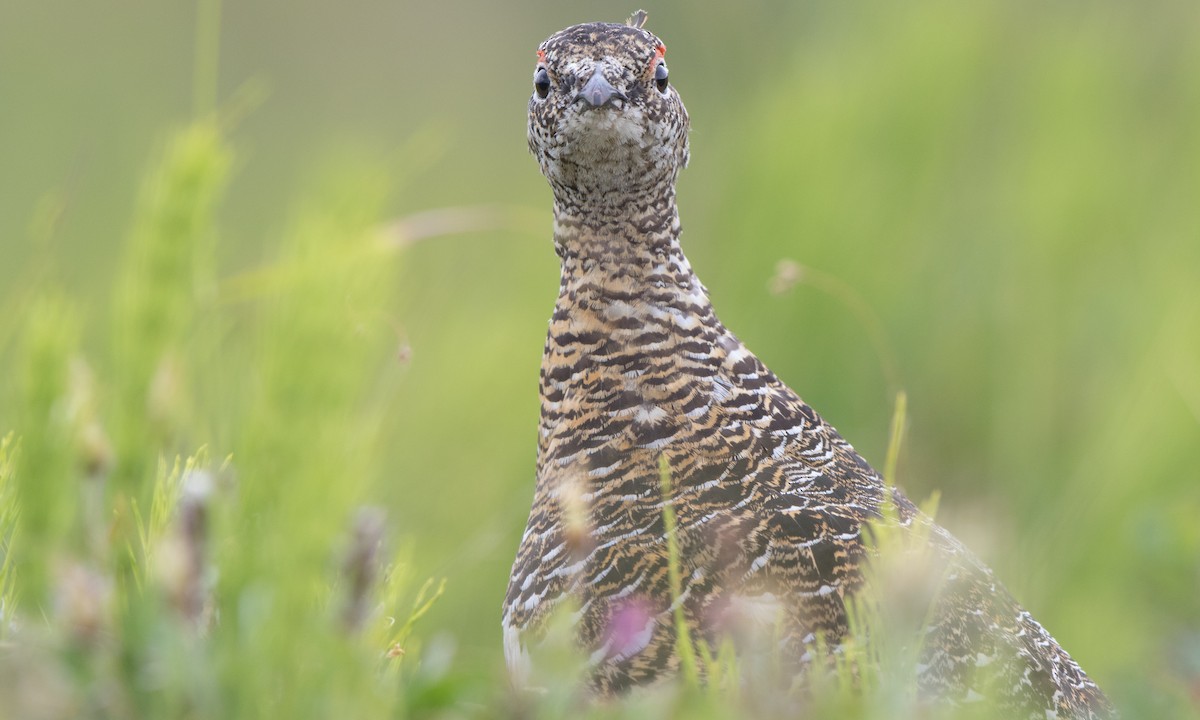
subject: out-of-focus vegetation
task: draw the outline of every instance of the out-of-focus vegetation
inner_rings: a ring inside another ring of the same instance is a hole
[[[532,493],[537,363],[558,277],[550,242],[549,194],[525,152],[524,112],[536,43],[574,21],[623,19],[634,7],[575,3],[237,3],[16,3],[0,15],[0,438],[0,717],[488,714],[507,699],[498,609]],[[668,3],[647,7],[693,121],[692,160],[679,186],[687,250],[725,322],[878,465],[883,465],[893,394],[906,389],[911,413],[897,480],[918,500],[941,490],[940,521],[970,544],[1131,717],[1200,717],[1200,147],[1200,5],[1179,2],[919,2]],[[598,709],[600,715],[738,715],[742,702],[683,686]],[[525,710],[542,716],[571,713],[581,701],[565,670],[557,687]],[[828,709],[874,718],[893,714],[833,692]]]

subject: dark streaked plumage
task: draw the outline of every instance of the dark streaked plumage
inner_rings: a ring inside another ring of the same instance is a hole
[[[782,652],[802,671],[818,634],[836,642],[848,633],[846,602],[862,584],[863,564],[871,552],[863,537],[864,522],[878,519],[889,496],[904,531],[927,529],[931,551],[948,569],[924,638],[919,682],[922,693],[958,704],[985,694],[1020,717],[1110,717],[1113,711],[1104,695],[1060,646],[951,535],[923,516],[899,491],[888,488],[863,458],[721,324],[681,249],[674,181],[688,160],[688,116],[666,73],[663,42],[642,27],[644,13],[626,25],[595,23],[566,28],[540,45],[529,112],[529,145],[554,192],[554,245],[562,266],[560,292],[550,324],[540,379],[541,408],[535,497],[504,603],[505,650],[513,673],[522,674],[524,640],[568,597],[577,601],[580,642],[592,653],[594,688],[603,693],[652,682],[677,670],[658,465],[665,455],[674,481],[686,619],[700,637],[716,639],[724,615],[737,601],[771,599],[784,613]]]

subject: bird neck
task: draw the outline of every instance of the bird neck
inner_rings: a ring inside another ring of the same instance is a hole
[[[576,195],[569,192],[557,192],[554,213],[554,233],[555,249],[561,260],[563,291],[591,289],[596,295],[608,290],[634,295],[661,294],[672,287],[692,293],[699,285],[680,246],[681,226],[677,209],[674,186],[670,183],[660,193],[598,195],[594,193]]]
[[[681,250],[679,220],[673,188],[660,196],[619,206],[599,208],[555,202],[555,244],[562,263],[560,290],[550,324],[543,359],[541,389],[543,400],[543,457],[548,457],[553,445],[548,438],[559,431],[558,402],[598,403],[600,395],[619,387],[647,402],[671,407],[681,398],[679,383],[692,375],[675,372],[672,382],[661,382],[663,363],[686,343],[690,352],[716,344],[725,334],[712,308],[707,293]],[[706,365],[699,371],[712,372]]]
[[[723,333],[704,288],[690,266],[679,243],[680,225],[673,190],[649,202],[628,204],[619,214],[576,206],[569,210],[556,202],[555,242],[562,266],[560,290],[551,323],[545,359],[548,367],[564,361],[560,354],[585,337],[598,343],[584,354],[593,355],[588,362],[600,360],[601,372],[623,372],[664,352],[665,345],[649,355],[641,352],[648,338],[662,336],[656,341],[672,343],[686,338],[717,337]]]

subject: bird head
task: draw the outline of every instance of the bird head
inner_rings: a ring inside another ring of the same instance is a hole
[[[669,79],[663,41],[642,27],[646,14],[639,12],[627,24],[593,23],[571,26],[551,36],[538,47],[529,108],[528,137],[530,149],[560,201],[604,198],[611,204],[626,203],[629,195],[659,187],[673,187],[676,176],[688,160],[688,116],[678,93]]]

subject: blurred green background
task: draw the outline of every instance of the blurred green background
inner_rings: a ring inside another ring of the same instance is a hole
[[[882,463],[894,392],[906,389],[911,413],[899,480],[915,500],[942,491],[941,522],[966,541],[1117,701],[1149,717],[1196,713],[1200,667],[1200,3],[1073,1],[751,2],[651,2],[649,27],[666,41],[672,78],[692,115],[692,164],[679,181],[685,247],[725,323],[877,465]],[[340,178],[372,178],[387,188],[371,218],[381,224],[440,207],[461,209],[426,221],[445,232],[402,249],[368,322],[386,329],[377,371],[370,464],[361,497],[385,508],[420,577],[446,577],[446,592],[422,623],[422,635],[450,647],[461,673],[495,680],[502,672],[498,608],[532,495],[539,358],[558,279],[551,243],[550,195],[526,150],[524,124],[535,47],[546,35],[578,21],[622,21],[635,7],[611,2],[226,2],[221,10],[215,87],[196,68],[197,7],[190,2],[8,2],[0,11],[0,351],[0,370],[13,377],[26,302],[46,284],[67,289],[80,308],[82,352],[104,371],[111,308],[145,170],[166,137],[208,102],[248,108],[228,129],[234,165],[215,217],[215,277],[231,284],[271,265],[281,236]],[[181,452],[206,444],[217,458],[235,450],[241,428],[221,420],[241,393],[242,334],[232,325],[227,356],[195,358],[194,401]],[[20,428],[8,402],[0,411],[0,433]],[[778,283],[782,260],[788,260],[798,283]]]

